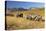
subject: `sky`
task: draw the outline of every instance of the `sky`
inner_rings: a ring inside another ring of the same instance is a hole
[[[46,1],[44,0],[4,0],[7,1],[20,1],[31,2],[40,2],[44,3]]]
[[[26,8],[24,9],[33,8],[39,8],[44,7],[44,3],[34,2],[26,2],[14,1],[7,1],[7,8]]]

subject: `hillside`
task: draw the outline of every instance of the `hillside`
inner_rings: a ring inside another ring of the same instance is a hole
[[[18,11],[20,10],[13,12],[10,11],[10,13],[15,15],[16,16],[11,17],[13,16],[6,16],[7,25],[7,29],[10,30],[23,29],[33,29],[44,28],[44,22],[40,21],[34,21],[27,19],[20,17],[17,18],[16,15],[17,13],[23,13],[25,15],[35,14],[39,15],[44,16],[45,13],[43,9],[31,9],[33,10],[28,9],[27,11]]]

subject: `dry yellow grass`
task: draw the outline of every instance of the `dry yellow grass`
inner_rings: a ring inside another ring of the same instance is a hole
[[[29,29],[40,28],[44,28],[44,22],[40,21],[34,21],[23,18],[19,18],[21,17],[17,18],[16,15],[17,11],[16,13],[12,13],[15,15],[14,17],[6,16],[7,24],[7,29]],[[32,10],[34,11],[30,11],[18,12],[20,13],[24,13],[22,14],[27,15],[33,13],[38,14],[42,16],[44,16],[44,12],[43,14],[44,11],[36,11]]]

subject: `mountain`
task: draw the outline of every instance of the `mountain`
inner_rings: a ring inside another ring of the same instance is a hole
[[[23,11],[34,10],[44,10],[44,8],[31,8],[27,9],[21,8],[7,8],[7,11],[14,12],[19,11]]]
[[[29,9],[19,8],[7,8],[8,12],[10,9],[11,12],[20,11],[27,11]]]

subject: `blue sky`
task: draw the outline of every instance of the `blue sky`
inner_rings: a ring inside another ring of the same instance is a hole
[[[7,8],[33,8],[31,7],[39,8],[44,7],[44,3],[34,2],[26,2],[14,1],[7,1]]]

